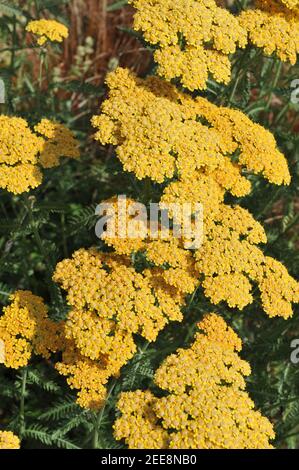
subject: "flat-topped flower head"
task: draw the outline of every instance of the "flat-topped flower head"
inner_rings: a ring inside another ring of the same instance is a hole
[[[68,37],[68,28],[63,24],[55,20],[39,19],[41,20],[36,20],[30,21],[26,27],[26,30],[38,36],[37,42],[40,46],[44,45],[47,41],[54,42],[61,42]]]
[[[294,65],[297,60],[297,55],[299,51],[299,11],[298,2],[294,0],[257,0],[254,4],[254,8],[243,11],[239,16],[239,21],[243,28],[247,31],[249,40],[257,47],[262,48],[266,55],[276,54],[281,61],[287,61]]]
[[[142,32],[146,41],[153,45],[155,49],[154,58],[158,65],[157,73],[168,80],[179,78],[183,86],[191,90],[206,88],[206,83],[210,74],[220,83],[228,83],[230,79],[231,69],[229,54],[234,53],[237,46],[243,48],[246,44],[246,32],[240,25],[237,18],[227,10],[218,6],[214,0],[158,0],[129,0],[136,10],[134,21],[134,29]]]
[[[0,450],[17,449],[21,448],[20,447],[20,440],[13,432],[9,431],[0,431]]]
[[[59,165],[61,157],[75,158],[76,160],[80,156],[77,143],[71,131],[61,124],[45,119],[35,126],[32,130],[26,120],[22,118],[0,115],[0,188],[4,189],[15,194],[21,194],[37,187],[42,183],[43,177],[42,168],[54,167]]]
[[[0,338],[3,345],[3,361],[5,366],[17,369],[27,365],[33,353],[38,354],[47,359],[50,357],[50,353],[60,350],[61,346],[61,338],[59,334],[61,327],[61,323],[54,323],[48,316],[48,309],[42,298],[33,294],[29,291],[17,291],[10,296],[11,304],[3,308],[3,314],[0,318]]]
[[[168,322],[168,313],[161,307],[149,280],[145,274],[137,272],[132,266],[129,258],[110,254],[99,253],[96,249],[81,249],[74,253],[71,259],[66,259],[58,263],[53,277],[54,281],[59,283],[67,293],[67,300],[72,309],[66,325],[69,336],[74,339],[82,353],[94,359],[100,354],[110,349],[110,339],[105,337],[110,335],[112,343],[116,341],[122,343],[122,332],[139,333],[149,341],[155,340],[158,333]],[[95,335],[93,342],[87,334],[87,329]],[[81,332],[80,325],[85,325]]]
[[[117,405],[122,415],[114,424],[114,434],[117,440],[124,439],[130,449],[140,448],[169,449],[198,449],[271,448],[270,440],[274,438],[273,428],[269,420],[254,409],[254,404],[245,390],[245,377],[251,373],[249,364],[239,357],[238,352],[241,348],[241,341],[223,319],[215,314],[209,314],[197,325],[200,332],[196,334],[194,343],[187,349],[180,349],[165,359],[155,374],[154,382],[164,393],[163,397],[159,398],[149,391],[122,392]]]
[[[22,118],[0,115],[0,187],[16,194],[27,191],[40,185],[42,181],[42,173],[37,165],[39,153],[43,147],[43,139],[39,137],[31,131],[27,122]]]

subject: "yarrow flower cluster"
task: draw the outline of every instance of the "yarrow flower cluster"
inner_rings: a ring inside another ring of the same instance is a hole
[[[102,105],[103,114],[93,118],[93,125],[99,129],[95,137],[103,143],[110,143],[117,146],[116,151],[126,170],[135,172],[138,178],[148,177],[160,183],[168,179],[160,201],[162,207],[169,207],[174,203],[202,203],[204,210],[204,237],[202,246],[191,253],[184,250],[183,239],[151,240],[146,230],[142,239],[130,240],[108,238],[104,240],[119,253],[129,254],[135,251],[145,251],[148,260],[163,270],[162,276],[165,281],[185,293],[191,293],[200,283],[211,301],[216,304],[225,300],[229,306],[241,309],[253,302],[252,283],[258,283],[263,307],[269,316],[280,316],[287,318],[292,315],[291,302],[299,302],[299,285],[279,262],[264,255],[257,245],[267,241],[265,232],[260,224],[256,222],[249,212],[239,206],[229,206],[223,202],[226,191],[240,197],[250,193],[251,185],[244,172],[261,174],[273,184],[290,184],[290,175],[286,159],[278,149],[273,135],[261,126],[254,123],[240,111],[217,106],[200,97],[195,99],[177,91],[173,86],[153,77],[141,80],[126,70],[119,69],[108,77],[110,96]]]
[[[3,308],[3,314],[0,318],[0,338],[3,349],[3,361],[6,367],[17,369],[27,365],[33,353],[48,359],[52,352],[56,352],[61,349],[61,340],[60,336],[61,324],[53,322],[48,316],[48,310],[42,298],[34,295],[29,291],[17,291],[10,296],[11,304]]]
[[[20,447],[20,442],[19,438],[10,431],[0,431],[0,450],[17,449],[21,448]]]
[[[138,252],[142,252],[150,264],[156,266],[148,272],[156,272],[158,284],[167,282],[184,300],[185,294],[190,294],[201,284],[205,294],[214,305],[224,301],[231,307],[241,309],[255,301],[251,292],[253,283],[259,287],[261,298],[262,307],[269,317],[279,316],[286,318],[292,316],[292,302],[299,302],[299,283],[289,275],[286,269],[281,263],[270,257],[265,255],[257,245],[267,241],[264,229],[247,210],[238,205],[232,206],[223,203],[219,203],[213,212],[209,212],[204,218],[204,227],[203,242],[200,248],[192,250],[186,249],[183,237],[176,238],[171,234],[163,239],[163,230],[157,239],[152,237],[148,227],[135,238],[109,237],[103,235],[102,239],[118,253],[127,255]],[[132,208],[136,205],[135,201],[128,200],[127,212],[133,214]],[[188,187],[184,196],[188,200]],[[180,201],[179,195],[175,201]],[[168,207],[164,202],[163,207]]]
[[[210,73],[217,82],[228,84],[231,74],[231,67],[229,55],[235,52],[237,47],[244,48],[249,41],[257,47],[262,48],[267,55],[274,53],[283,61],[288,61],[292,64],[296,64],[296,56],[299,51],[298,29],[299,25],[299,4],[297,0],[255,0],[253,8],[249,7],[238,15],[233,15],[228,9],[221,7],[213,0],[181,0],[174,2],[170,0],[129,0],[136,10],[134,18],[134,29],[142,32],[144,37],[154,48],[154,58],[158,65],[157,73],[169,81],[175,78],[180,79],[183,86],[191,90],[204,89]]]
[[[239,16],[239,20],[240,24],[248,33],[249,40],[256,46],[263,49],[266,55],[276,54],[281,61],[288,61],[293,65],[296,63],[299,50],[299,3],[295,0],[255,0],[255,8],[243,11]]]
[[[86,407],[99,407],[105,397],[104,385],[109,377],[119,374],[120,368],[132,357],[136,350],[133,334],[138,333],[149,341],[154,341],[159,333],[169,321],[182,321],[182,315],[179,307],[183,302],[183,297],[178,293],[173,292],[172,285],[165,283],[159,283],[160,270],[137,272],[132,266],[128,257],[102,253],[94,249],[81,249],[74,253],[72,258],[64,260],[57,265],[53,278],[67,293],[67,302],[71,306],[65,326],[66,349],[63,354],[62,363],[57,365],[59,372],[68,377],[68,381],[71,386],[79,389],[79,403]]]
[[[22,118],[0,115],[0,187],[15,194],[19,194],[30,190],[39,186],[42,182],[43,177],[42,168],[49,168],[59,165],[61,157],[75,158],[76,160],[80,156],[77,143],[72,133],[64,125],[56,123],[45,118],[31,130],[26,120]]]
[[[106,383],[111,376],[117,376],[122,366],[128,362],[137,350],[133,335],[138,333],[149,341],[153,341],[169,321],[182,321],[182,314],[180,308],[184,303],[184,294],[162,277],[163,269],[145,269],[141,274],[132,267],[129,257],[101,253],[94,249],[80,249],[70,258],[58,263],[53,278],[67,293],[67,300],[70,307],[66,321],[54,322],[48,316],[48,310],[42,299],[28,291],[16,291],[10,298],[11,304],[3,309],[3,314],[0,318],[0,339],[3,352],[3,362],[6,367],[17,368],[26,366],[34,353],[48,359],[52,353],[61,352],[63,357],[54,365],[59,373],[67,377],[68,385],[78,390],[78,403],[84,408],[99,409],[106,397]]]
[[[166,358],[156,372],[154,379],[155,383],[166,395],[159,398],[149,391],[122,392],[117,405],[122,415],[114,424],[114,433],[117,440],[124,439],[129,448],[162,449],[190,449],[271,448],[269,441],[275,437],[271,423],[258,411],[254,410],[254,404],[245,390],[244,376],[250,375],[250,365],[240,358],[238,353],[241,349],[241,341],[223,319],[215,314],[208,314],[198,325],[200,332],[196,334],[194,344],[188,349],[181,349]]]
[[[271,133],[259,125],[254,123],[240,111],[214,105],[207,100],[199,97],[195,99],[179,91],[173,86],[155,77],[149,77],[144,80],[138,78],[127,69],[118,68],[115,72],[108,75],[107,82],[110,91],[109,98],[102,104],[102,114],[92,118],[92,125],[99,130],[94,137],[103,144],[112,144],[117,146],[116,152],[126,171],[134,172],[138,179],[148,177],[159,183],[176,176],[179,181],[174,183],[176,193],[182,185],[182,193],[191,178],[208,180],[203,192],[210,186],[226,190],[237,196],[242,196],[250,193],[250,183],[242,174],[243,170],[257,174],[261,174],[274,184],[290,183],[290,176],[286,160],[278,149],[274,138]]]
[[[40,185],[42,181],[42,174],[39,167],[37,166],[38,156],[43,147],[43,140],[30,130],[27,122],[23,118],[11,117],[0,115],[0,187],[16,194],[27,191]]]
[[[292,9],[293,9],[299,6],[299,1],[297,0],[281,0],[281,1],[287,8]]]
[[[95,248],[81,249],[57,264],[52,278],[65,292],[69,309],[65,320],[56,322],[51,319],[48,308],[42,298],[29,291],[15,291],[0,317],[0,363],[15,369],[26,366],[34,354],[53,360],[56,369],[77,392],[77,402],[83,408],[98,410],[107,398],[106,386],[110,377],[118,377],[122,368],[134,355],[137,349],[135,334],[152,343],[170,321],[181,322],[187,294],[194,294],[199,285],[212,303],[226,302],[229,307],[241,309],[254,301],[252,286],[258,286],[262,307],[269,317],[280,316],[286,319],[292,315],[292,302],[299,302],[299,285],[280,262],[264,254],[259,245],[267,242],[266,232],[247,210],[238,205],[228,205],[226,195],[242,197],[250,193],[252,175],[262,176],[275,185],[289,184],[291,179],[286,159],[279,150],[272,134],[240,111],[212,104],[207,99],[181,92],[173,85],[157,77],[139,78],[126,69],[119,68],[108,76],[109,97],[102,104],[100,116],[93,116],[92,124],[97,130],[94,138],[104,144],[112,144],[125,170],[134,173],[138,179],[148,178],[161,185],[160,209],[168,209],[174,225],[178,214],[173,207],[189,203],[204,206],[204,231],[202,246],[191,249],[186,248],[187,235],[165,237],[164,225],[158,220],[159,237],[153,237],[149,221],[139,221],[128,234],[128,227],[134,216],[131,206],[137,202],[126,198],[127,219],[124,227],[119,221],[114,234],[102,237],[111,251],[103,253]],[[250,365],[239,357],[242,342],[221,317],[210,313],[199,323],[194,342],[188,349],[180,349],[166,358],[155,374],[154,383],[160,390],[156,395],[149,390],[122,393],[117,404],[122,415],[114,422],[115,439],[124,439],[129,448],[175,449],[180,448],[270,448],[274,433],[271,423],[256,410],[246,390],[245,377],[250,374]],[[237,17],[213,0],[128,0],[136,9],[134,26],[154,48],[158,74],[167,80],[178,79],[182,85],[192,91],[205,88],[210,73],[217,82],[228,83],[231,72],[230,55],[239,47],[244,48],[249,40],[268,54],[276,53],[280,59],[295,63],[298,50],[299,0],[256,0],[255,8],[244,11]],[[40,186],[43,176],[42,169],[59,166],[62,157],[79,158],[77,143],[71,131],[61,124],[43,118],[32,130],[25,119],[0,115],[0,188],[18,194]],[[37,42],[41,47],[48,41],[61,41],[68,36],[68,28],[56,21],[43,19],[28,22],[26,30],[38,36]],[[10,432],[0,432],[0,448],[20,448],[19,439]],[[116,197],[106,201],[119,217]],[[118,236],[125,229],[126,236]]]
[[[68,28],[63,24],[55,20],[39,19],[41,20],[36,20],[30,21],[26,27],[26,30],[38,36],[37,42],[40,46],[44,45],[47,41],[56,42],[61,42],[68,37]]]
[[[216,1],[212,0],[161,0],[129,0],[131,4],[137,9],[134,18],[134,29],[143,33],[145,39],[156,48],[154,57],[158,65],[157,73],[168,80],[179,78],[184,86],[190,90],[205,89],[209,73],[213,76],[216,81],[226,83],[230,80],[231,69],[229,55],[235,52],[237,46],[244,48],[247,42],[246,32],[240,25],[237,18],[227,10],[218,6]]]

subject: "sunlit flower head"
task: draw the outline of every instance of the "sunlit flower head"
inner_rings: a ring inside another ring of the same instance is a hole
[[[56,42],[61,42],[68,37],[68,28],[63,24],[55,20],[39,19],[41,20],[36,20],[30,21],[26,27],[26,30],[38,36],[37,42],[40,46],[44,45],[47,41]]]
[[[249,364],[239,357],[238,352],[241,348],[241,341],[223,319],[215,314],[208,314],[198,325],[199,332],[190,348],[178,350],[164,360],[155,374],[154,383],[165,393],[160,399],[149,391],[122,392],[117,405],[122,415],[114,423],[114,432],[116,439],[124,439],[130,449],[168,449],[200,449],[271,448],[270,440],[274,438],[274,432],[270,421],[254,409],[254,404],[245,390],[245,377],[251,373]]]
[[[58,166],[62,157],[78,159],[80,155],[77,143],[71,131],[61,124],[43,118],[32,130],[26,120],[22,118],[0,115],[0,188],[5,189],[10,192],[16,194],[21,194],[37,187],[42,183],[43,177],[42,168],[48,168]]]
[[[20,447],[20,439],[14,434],[10,431],[0,431],[0,450],[7,449],[5,450],[12,449],[19,449]]]

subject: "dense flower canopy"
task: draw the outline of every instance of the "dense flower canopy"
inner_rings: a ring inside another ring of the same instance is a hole
[[[251,173],[261,174],[273,184],[290,184],[290,175],[286,159],[278,149],[273,135],[261,126],[254,123],[240,111],[217,106],[200,97],[194,99],[180,92],[173,86],[153,77],[142,80],[122,68],[109,75],[108,82],[111,96],[102,104],[102,115],[93,117],[93,125],[99,129],[94,137],[104,143],[116,144],[116,152],[125,169],[134,172],[138,178],[149,177],[160,184],[167,180],[160,202],[161,207],[169,207],[173,204],[199,203],[203,205],[204,238],[202,246],[192,252],[184,250],[183,239],[151,240],[146,229],[142,239],[105,238],[105,241],[119,253],[129,254],[135,251],[145,251],[148,260],[163,269],[162,276],[165,281],[185,293],[192,293],[198,285],[202,284],[206,296],[215,304],[225,301],[229,306],[241,309],[253,302],[252,286],[255,282],[260,289],[262,306],[269,316],[280,316],[287,318],[292,315],[292,302],[299,302],[299,285],[279,262],[265,256],[257,245],[268,241],[261,225],[255,221],[249,212],[238,205],[230,206],[224,203],[225,193],[229,192],[236,196],[244,196],[250,192],[252,186],[246,176]]]
[[[183,295],[175,291],[172,286],[163,280],[160,269],[138,273],[132,266],[128,257],[102,253],[94,249],[87,250],[81,249],[74,253],[72,258],[64,260],[57,265],[53,279],[60,284],[67,293],[67,301],[71,307],[65,326],[66,349],[63,354],[63,361],[56,367],[62,374],[68,376],[68,382],[75,388],[81,389],[79,395],[79,403],[86,407],[100,407],[106,393],[104,386],[110,376],[116,376],[136,351],[133,334],[138,333],[149,341],[154,341],[159,333],[169,321],[182,321],[182,315],[180,308],[184,301]]]
[[[134,27],[136,31],[141,31],[145,40],[153,46],[155,60],[158,64],[157,73],[169,81],[175,78],[180,79],[182,85],[192,91],[198,89],[205,89],[210,74],[218,82],[228,84],[231,74],[231,67],[229,55],[234,53],[238,47],[244,48],[249,41],[257,47],[262,48],[267,55],[274,53],[283,61],[288,61],[292,64],[296,64],[296,56],[299,51],[299,4],[297,0],[255,0],[252,6],[246,7],[239,15],[235,15],[226,8],[222,7],[213,0],[181,0],[174,2],[170,0],[130,0],[136,11],[134,18]]]
[[[41,167],[47,168],[59,165],[61,157],[75,158],[79,158],[79,152],[77,143],[72,133],[64,125],[56,123],[45,118],[31,130],[26,120],[22,118],[0,115],[0,187],[12,193],[19,194],[30,190],[39,186],[42,182],[43,176]]]
[[[105,385],[110,377],[118,375],[121,368],[137,352],[133,334],[138,333],[149,341],[154,341],[159,333],[169,321],[182,321],[182,313],[180,308],[184,303],[183,285],[178,289],[164,279],[162,269],[144,270],[141,274],[133,268],[128,257],[98,252],[96,249],[80,249],[70,258],[58,263],[53,278],[67,293],[67,299],[70,309],[65,321],[55,322],[49,318],[47,308],[42,298],[34,295],[28,291],[16,291],[10,298],[11,304],[4,308],[0,321],[1,361],[8,367],[16,369],[27,365],[33,354],[38,354],[48,359],[52,353],[61,352],[63,357],[54,365],[59,373],[67,377],[67,381],[72,388],[78,389],[78,403],[83,407],[95,409],[101,407],[106,395]]]
[[[63,24],[55,20],[39,19],[41,20],[33,20],[29,22],[26,28],[27,31],[32,33],[38,36],[37,42],[40,46],[44,45],[48,40],[52,42],[56,41],[57,42],[61,42],[68,37],[68,28]]]
[[[299,168],[294,133],[297,127],[294,71],[299,49],[299,0],[114,0],[102,2],[75,2],[67,9],[64,2],[25,2],[1,12],[0,35],[4,42],[1,59],[0,96],[4,114],[0,114],[0,185],[2,221],[1,233],[0,332],[1,401],[0,406],[0,449],[30,448],[40,441],[41,447],[159,449],[272,449],[276,426],[278,446],[294,446],[293,399],[299,391],[289,363],[296,363],[291,330],[296,321],[283,322],[293,315],[294,304],[299,302],[299,282],[295,279],[298,215],[294,192],[298,185]],[[96,23],[112,19],[112,10],[134,24],[115,35]],[[294,91],[290,100],[282,73],[289,70]],[[91,124],[96,142],[90,142],[86,126],[93,112]],[[80,157],[77,135],[85,152],[82,162],[71,161]],[[62,22],[68,10],[72,32]],[[94,112],[97,93],[101,98],[101,108]],[[102,82],[106,73],[107,94]],[[247,347],[242,353],[242,336]],[[32,197],[22,194],[34,190]]]
[[[154,379],[156,385],[167,394],[160,399],[149,391],[122,392],[117,406],[123,415],[114,423],[115,438],[124,439],[129,448],[161,449],[170,448],[176,449],[255,448],[271,448],[269,440],[274,438],[272,424],[259,412],[254,410],[254,404],[245,390],[244,376],[250,375],[250,365],[240,358],[237,352],[241,350],[241,342],[238,337],[222,318],[214,314],[208,314],[198,325],[199,330],[190,349],[181,349],[166,358],[156,372]]]
[[[161,0],[130,0],[136,11],[134,19],[134,29],[142,32],[145,39],[156,48],[154,57],[158,65],[157,73],[168,80],[179,78],[184,86],[191,90],[206,88],[206,83],[210,73],[217,82],[228,83],[231,76],[229,54],[234,53],[237,46],[244,48],[247,42],[246,32],[240,25],[237,18],[227,10],[218,6],[214,0]]]

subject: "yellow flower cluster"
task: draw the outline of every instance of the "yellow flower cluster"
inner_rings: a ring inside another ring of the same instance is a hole
[[[134,20],[134,30],[142,31],[145,39],[156,48],[154,56],[158,66],[157,73],[168,80],[179,78],[184,86],[190,90],[205,89],[209,73],[219,82],[228,83],[230,79],[231,69],[229,54],[234,53],[238,44],[242,49],[247,43],[246,32],[240,25],[237,18],[224,8],[220,8],[214,0],[164,0],[129,0],[136,9]]]
[[[0,318],[0,338],[3,345],[3,357],[5,366],[17,369],[27,365],[33,352],[42,356],[46,359],[50,357],[50,352],[55,352],[61,349],[61,341],[59,333],[61,327],[61,323],[56,323],[49,319],[48,314],[48,310],[44,303],[42,298],[34,295],[29,291],[17,291],[10,296],[11,304],[3,309],[3,314]]]
[[[121,255],[131,255],[131,253],[143,250],[144,246],[144,240],[148,235],[148,224],[141,217],[139,221],[135,220],[137,216],[142,215],[143,208],[141,209],[140,204],[129,198],[122,202],[119,207],[118,201],[123,201],[116,196],[102,202],[102,212],[101,216],[104,217],[107,224],[106,230],[104,230],[100,237],[109,246],[114,247],[116,252]]]
[[[82,355],[78,349],[72,341],[66,339],[63,351],[61,361],[56,363],[55,367],[58,372],[65,377],[70,388],[78,390],[77,398],[77,402],[81,407],[93,410],[97,410],[101,408],[106,398],[106,390],[105,385],[110,377],[111,375],[110,363],[107,368],[107,364],[105,356],[96,361]],[[123,347],[120,354],[124,351]],[[116,350],[114,354],[118,354]]]
[[[107,81],[110,91],[109,99],[104,102],[101,109],[102,114],[92,118],[92,125],[99,130],[94,137],[103,144],[112,144],[117,146],[116,152],[126,171],[134,172],[139,179],[148,177],[161,184],[165,179],[177,176],[179,180],[168,186],[167,192],[184,193],[190,179],[194,179],[199,183],[194,185],[194,196],[198,202],[199,191],[201,195],[213,193],[219,199],[223,198],[222,190],[227,190],[238,197],[250,193],[250,183],[241,172],[245,169],[247,172],[260,173],[272,183],[281,184],[291,182],[286,160],[277,148],[273,135],[261,126],[254,123],[240,111],[214,105],[204,98],[194,98],[180,92],[173,86],[155,77],[140,79],[126,69],[119,68],[108,76]]]
[[[254,220],[248,211],[238,206],[233,208],[223,204],[220,210],[213,220],[207,221],[205,227],[205,239],[201,248],[194,253],[197,262],[196,269],[204,275],[203,287],[205,294],[210,298],[211,302],[217,304],[222,301],[226,301],[230,307],[236,307],[240,309],[254,301],[251,292],[253,282],[257,284],[261,293],[261,298],[264,311],[271,317],[276,316],[287,318],[292,315],[292,302],[299,302],[299,284],[288,273],[285,267],[279,262],[270,257],[266,257],[256,244],[266,242],[266,236],[260,224]]]
[[[108,237],[103,238],[118,254],[138,252],[143,252],[149,262],[157,267],[153,269],[147,270],[143,274],[156,278],[157,284],[165,284],[173,290],[172,299],[176,299],[173,306],[179,315],[179,307],[184,304],[185,295],[193,293],[197,286],[202,285],[205,294],[214,305],[224,301],[231,307],[241,309],[254,301],[251,292],[253,282],[259,287],[263,309],[270,317],[277,316],[287,318],[292,315],[292,302],[299,302],[299,284],[288,273],[286,269],[281,263],[270,257],[264,255],[258,244],[268,242],[263,228],[247,210],[238,205],[230,206],[214,199],[214,203],[204,216],[204,230],[201,247],[190,250],[186,249],[184,236],[177,238],[170,231],[167,238],[159,225],[156,239],[147,226],[143,236],[134,238]],[[194,195],[193,187],[187,186],[184,194],[176,194],[176,202],[180,203],[191,200]],[[127,213],[133,214],[133,208],[138,207],[134,200],[127,200]],[[115,208],[114,218],[118,216],[117,208]],[[163,202],[163,207],[167,207],[167,203]],[[171,301],[169,297],[167,304]]]
[[[63,24],[59,22],[54,20],[41,19],[37,20],[30,21],[26,27],[26,31],[30,32],[38,36],[37,42],[41,46],[45,44],[48,40],[52,42],[56,41],[57,42],[61,42],[68,37],[68,28]]]
[[[15,194],[26,192],[40,185],[43,177],[41,167],[47,168],[59,165],[60,157],[79,158],[79,153],[77,144],[71,132],[63,125],[44,119],[34,128],[35,133],[29,128],[27,121],[21,118],[0,115],[0,187]]]
[[[38,155],[43,147],[43,140],[32,132],[24,119],[16,117],[9,117],[4,115],[0,115],[0,187],[16,194],[27,191],[40,185],[42,181],[42,173],[37,165]]]
[[[293,302],[299,302],[299,285],[288,273],[287,269],[278,261],[270,257],[265,257],[257,273],[257,280],[261,293],[261,298],[264,309],[270,317],[279,316],[287,318],[293,315],[291,304]]]
[[[204,235],[202,247],[192,252],[184,250],[184,239],[171,238],[155,240],[151,238],[145,225],[143,238],[133,238],[109,237],[104,240],[120,254],[129,254],[136,251],[146,252],[147,259],[162,270],[160,277],[183,295],[192,292],[201,281],[205,293],[215,305],[224,300],[231,307],[243,308],[253,301],[251,291],[253,283],[257,283],[261,292],[262,306],[269,316],[277,315],[287,318],[292,314],[291,302],[299,302],[299,285],[279,262],[265,256],[256,245],[267,242],[263,228],[253,218],[249,212],[239,206],[231,207],[223,202],[226,190],[239,197],[250,193],[251,185],[243,172],[261,174],[273,184],[290,184],[290,175],[286,159],[278,149],[273,135],[261,126],[254,123],[240,111],[217,106],[200,97],[194,99],[178,91],[173,86],[153,77],[141,80],[125,69],[119,69],[109,75],[110,98],[104,102],[101,115],[93,117],[93,125],[99,129],[95,137],[103,143],[110,143],[117,146],[116,151],[126,170],[135,172],[138,178],[149,177],[160,183],[170,179],[163,192],[160,203],[163,208],[175,203],[202,203],[204,212]],[[128,201],[127,214],[132,201]]]
[[[15,369],[26,366],[33,354],[42,355],[45,359],[49,359],[51,353],[62,352],[62,361],[56,363],[55,367],[60,374],[67,376],[67,382],[73,388],[79,389],[78,402],[81,406],[91,408],[99,408],[102,404],[106,394],[105,384],[111,375],[112,367],[114,367],[114,372],[118,373],[117,362],[121,365],[132,356],[135,349],[134,343],[128,346],[133,351],[125,351],[126,345],[121,344],[114,344],[115,348],[111,354],[109,366],[106,355],[102,355],[99,361],[94,361],[81,354],[73,341],[68,339],[64,321],[56,322],[50,320],[47,314],[48,310],[41,298],[34,295],[28,291],[17,291],[11,297],[12,303],[3,309],[3,314],[0,318],[0,363]],[[126,353],[126,359],[121,355]],[[1,432],[0,434],[0,449],[1,447]],[[96,334],[100,336],[102,330]],[[112,329],[109,333],[113,334]]]
[[[180,349],[174,354],[167,357],[156,372],[154,380],[157,386],[168,393],[160,399],[149,391],[125,392],[121,394],[117,405],[122,414],[114,423],[114,433],[117,440],[124,439],[129,448],[152,448],[156,449],[171,448],[175,449],[258,448],[272,448],[269,439],[275,438],[272,424],[254,408],[254,404],[245,390],[244,376],[250,375],[250,365],[239,357],[238,352],[241,348],[241,342],[238,337],[222,318],[214,314],[208,314],[198,325],[199,331],[192,346],[188,349]]]
[[[44,142],[43,148],[40,154],[39,161],[43,168],[50,168],[58,166],[60,163],[60,159],[62,156],[67,158],[78,159],[80,156],[78,145],[71,131],[63,125],[43,118],[40,123],[34,127],[35,132],[44,137]]]
[[[59,373],[67,377],[68,385],[78,390],[78,402],[82,407],[94,409],[101,407],[106,395],[105,385],[110,377],[118,375],[122,366],[126,364],[136,351],[136,346],[133,335],[138,333],[149,341],[154,341],[159,333],[169,321],[182,321],[182,314],[180,308],[184,303],[184,293],[163,277],[163,269],[155,268],[139,273],[133,268],[128,257],[101,253],[94,249],[81,249],[74,253],[72,259],[65,259],[57,265],[53,278],[57,282],[67,291],[67,301],[71,308],[65,321],[55,322],[49,319],[48,310],[42,299],[27,291],[16,291],[10,298],[11,304],[3,309],[3,314],[0,318],[0,360],[6,367],[19,368],[27,365],[32,355],[37,354],[49,359],[51,353],[62,352],[61,360],[54,365]]]
[[[180,306],[184,304],[184,298],[187,293],[191,294],[195,289],[198,284],[199,273],[195,268],[195,261],[192,255],[191,251],[186,250],[184,246],[185,239],[183,237],[177,238],[171,236],[165,231],[159,222],[157,226],[157,234],[152,233],[150,224],[143,216],[144,206],[131,199],[126,199],[126,205],[118,208],[118,201],[115,197],[103,202],[107,208],[106,216],[114,223],[115,235],[111,236],[105,231],[101,237],[107,245],[113,248],[118,255],[130,255],[137,252],[146,252],[147,260],[157,267],[153,269],[146,269],[142,272],[158,296],[159,304],[163,300],[168,305],[167,310],[167,314],[172,319],[176,319],[181,317]]]
[[[256,8],[243,11],[239,16],[239,21],[242,27],[247,30],[249,39],[254,45],[264,50],[265,54],[270,55],[275,52],[281,61],[288,61],[293,65],[296,63],[299,50],[299,37],[298,33],[299,27],[299,13],[298,2],[294,0],[282,0],[283,3],[275,0],[258,0],[255,2]]]
[[[133,334],[137,332],[149,341],[154,341],[159,333],[170,320],[182,321],[182,315],[179,307],[183,302],[183,297],[174,291],[173,287],[164,280],[160,283],[161,269],[140,273],[136,272],[127,257],[101,253],[94,249],[81,249],[74,253],[72,259],[65,259],[57,265],[53,278],[67,293],[67,301],[71,307],[65,326],[66,346],[61,363],[56,366],[61,374],[68,376],[68,383],[74,388],[79,389],[79,404],[85,407],[99,407],[104,398],[105,392],[104,385],[110,376],[118,375],[121,368],[133,355],[136,350]]]
[[[10,431],[0,431],[0,450],[17,449],[21,448],[20,447],[20,442],[19,438]]]

